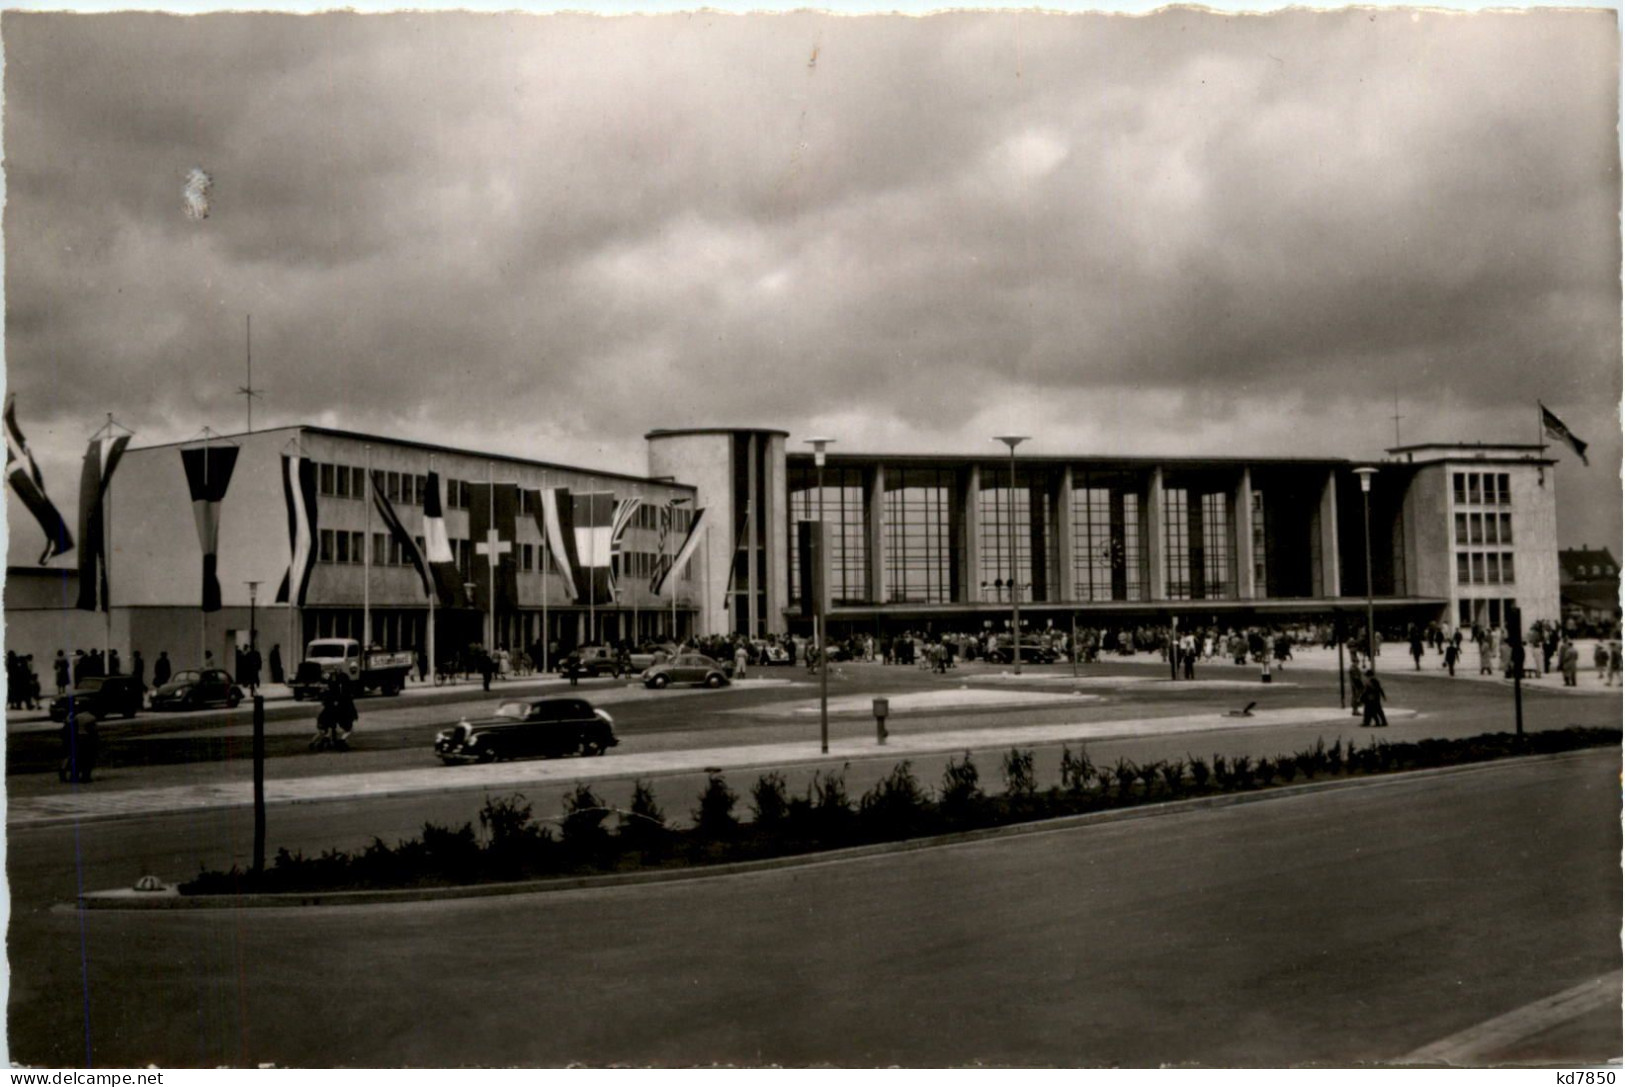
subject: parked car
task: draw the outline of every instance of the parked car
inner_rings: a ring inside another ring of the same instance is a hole
[[[71,707],[93,715],[98,719],[105,719],[112,716],[133,717],[143,706],[145,687],[131,675],[115,675],[103,677],[83,677],[69,693],[52,701],[48,710],[52,721],[65,722]]]
[[[631,653],[631,663],[634,670],[641,672],[676,655],[679,649],[674,643],[666,642],[664,643],[645,643]]]
[[[242,701],[243,693],[226,672],[218,669],[180,671],[152,694],[151,707],[154,711],[169,709],[194,709],[212,705],[234,708]]]
[[[1059,655],[1050,647],[1035,641],[1023,639],[1020,649],[1022,663],[1053,664],[1059,659]],[[986,658],[988,662],[999,664],[1011,664],[1014,658],[1011,643],[1006,639],[1000,641],[988,651]]]
[[[727,670],[714,659],[697,653],[681,653],[671,659],[652,666],[644,671],[640,677],[646,686],[653,689],[663,688],[673,683],[692,683],[714,688],[725,686],[730,682]]]
[[[579,675],[585,678],[598,678],[604,676],[618,676],[624,673],[616,648],[603,645],[581,646],[571,654],[566,656],[561,664],[561,671],[567,670],[567,661],[572,654],[580,661]]]
[[[613,731],[613,720],[607,712],[592,707],[586,700],[575,698],[557,698],[528,701],[505,701],[491,717],[459,723],[436,734],[435,753],[447,765],[466,761],[493,762],[501,759],[530,756],[557,757],[568,755],[598,756],[619,742]]]

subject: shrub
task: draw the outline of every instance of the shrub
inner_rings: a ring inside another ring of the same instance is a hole
[[[1138,776],[1138,771],[1134,764],[1120,757],[1113,771],[1118,788],[1118,799],[1127,800],[1132,794],[1133,785]]]
[[[561,830],[563,844],[577,859],[596,862],[602,860],[608,852],[609,836],[604,824],[610,812],[586,783],[577,782],[573,792],[565,796],[563,802],[564,815]]]
[[[628,846],[641,852],[645,859],[652,859],[660,854],[673,833],[666,824],[663,811],[656,802],[652,784],[639,778],[635,781],[630,810],[619,814],[618,838]]]
[[[1254,775],[1254,782],[1261,787],[1268,787],[1276,776],[1277,770],[1277,764],[1267,757],[1261,757],[1258,761]]]
[[[1085,748],[1080,747],[1080,751],[1077,756],[1073,755],[1068,745],[1063,745],[1061,768],[1061,784],[1063,789],[1070,793],[1079,794],[1089,791],[1092,786],[1095,770]]]
[[[1170,763],[1161,763],[1159,767],[1162,778],[1169,792],[1177,796],[1183,791],[1185,767],[1183,760],[1175,760]]]
[[[839,842],[852,833],[855,816],[845,785],[845,765],[841,772],[825,771],[816,772],[808,788],[805,810],[805,825],[810,835],[827,842]]]
[[[1194,756],[1188,755],[1187,760],[1189,764],[1193,783],[1197,791],[1203,791],[1207,788],[1211,772],[1209,765],[1206,761]]]
[[[1338,737],[1330,751],[1324,754],[1324,764],[1331,773],[1343,773],[1346,769],[1346,753],[1341,737]],[[1324,746],[1322,741],[1317,741],[1317,746],[1324,752]]]
[[[488,848],[499,851],[508,849],[525,838],[527,830],[534,830],[531,823],[532,809],[522,794],[515,793],[508,797],[491,798],[487,797],[479,813],[479,822]]]
[[[761,775],[751,790],[751,806],[757,828],[764,831],[772,831],[783,825],[789,814],[789,802],[784,775],[776,770]]]
[[[1234,779],[1228,762],[1222,754],[1215,753],[1212,760],[1213,774],[1213,779],[1216,787],[1221,790],[1227,790],[1233,787]]]
[[[1252,784],[1253,772],[1252,758],[1246,754],[1233,757],[1231,764],[1231,774],[1234,787],[1242,789],[1250,788]]]
[[[905,761],[896,765],[890,773],[861,798],[859,805],[859,819],[866,833],[875,838],[886,839],[906,837],[916,833],[923,827],[929,810],[927,799],[912,771],[910,762]]]
[[[944,815],[953,820],[964,820],[977,812],[984,798],[979,782],[979,773],[972,760],[970,752],[966,751],[962,759],[957,761],[951,759],[944,771],[939,803]]]
[[[699,806],[693,813],[697,830],[702,837],[721,839],[733,836],[738,829],[738,820],[732,811],[738,799],[736,793],[729,787],[721,773],[708,773],[706,786],[699,797]]]
[[[1162,762],[1155,762],[1136,767],[1136,775],[1141,784],[1142,795],[1148,798],[1153,794],[1156,782],[1159,780]]]
[[[1276,770],[1284,784],[1291,784],[1295,779],[1299,771],[1299,760],[1301,756],[1284,757],[1277,760]]]
[[[1030,750],[1026,752],[1013,748],[1003,756],[1003,772],[1006,794],[1013,801],[1019,804],[1026,804],[1032,800],[1036,792],[1036,784],[1034,772],[1034,753]]]

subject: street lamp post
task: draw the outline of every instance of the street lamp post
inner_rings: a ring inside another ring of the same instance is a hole
[[[251,580],[246,582],[249,591],[250,601],[250,652],[256,650],[256,602],[258,581]]]
[[[827,622],[823,600],[824,593],[814,594],[816,612],[816,638],[819,655],[820,689],[820,725],[821,753],[828,754],[829,748],[828,711],[828,671]],[[836,439],[821,437],[805,439],[805,444],[813,445],[816,471],[817,515],[821,539],[826,542],[830,539],[824,524],[824,502],[823,473],[826,457],[826,449]],[[820,566],[828,566],[829,556],[825,554],[820,556]]]
[[[462,583],[467,597],[472,607],[476,605],[475,593],[477,588],[477,582],[472,581]],[[484,624],[483,615],[480,620],[481,624],[481,630],[483,633]],[[486,651],[489,652],[488,646]]]
[[[1008,513],[1008,535],[1010,570],[1011,575],[1008,580],[1011,587],[1013,654],[1015,675],[1021,675],[1020,639],[1021,635],[1019,602],[1020,585],[1017,573],[1015,517],[1016,465],[1016,447],[1030,438],[1026,436],[1004,435],[993,438],[1007,445],[1010,452],[1010,483],[1007,507]]]
[[[1360,481],[1363,502],[1364,522],[1365,575],[1367,603],[1367,630],[1368,668],[1374,672],[1375,668],[1375,645],[1373,587],[1373,570],[1371,550],[1370,516],[1369,497],[1371,486],[1371,478],[1379,470],[1371,466],[1363,466],[1354,470]]]

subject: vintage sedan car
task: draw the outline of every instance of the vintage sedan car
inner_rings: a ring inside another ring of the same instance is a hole
[[[646,686],[653,689],[660,689],[674,683],[698,684],[713,688],[725,686],[730,682],[727,670],[716,660],[698,653],[680,653],[669,660],[653,665],[644,671],[640,677]]]
[[[436,734],[435,753],[446,764],[471,761],[487,762],[520,757],[558,757],[568,755],[598,756],[619,742],[613,731],[613,720],[607,712],[592,707],[586,700],[575,698],[555,698],[530,701],[504,701],[493,716],[472,721],[465,720]]]
[[[1051,647],[1024,637],[1019,647],[1022,663],[1045,664],[1054,664],[1060,658],[1058,653]],[[1013,662],[1014,656],[1011,643],[1008,639],[1000,639],[986,654],[987,662],[997,664],[1009,664]]]
[[[666,642],[664,643],[645,643],[631,653],[631,663],[634,670],[641,672],[676,655],[679,649],[674,643]]]
[[[82,677],[70,692],[53,700],[48,710],[51,720],[62,723],[66,720],[71,708],[90,713],[100,720],[115,716],[131,718],[143,708],[145,686],[129,675],[115,675],[103,677]]]
[[[169,682],[158,688],[152,695],[151,707],[154,711],[174,709],[194,709],[212,705],[234,708],[243,700],[243,693],[226,672],[219,669],[187,670],[176,673]]]

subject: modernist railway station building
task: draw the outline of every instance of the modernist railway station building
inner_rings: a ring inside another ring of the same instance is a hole
[[[490,481],[639,500],[613,548],[615,599],[599,606],[572,599],[533,517],[523,510],[511,545],[517,569],[518,605],[493,617],[496,643],[524,648],[544,637],[564,649],[590,641],[811,630],[801,611],[796,522],[822,516],[831,526],[831,632],[1006,630],[1014,595],[1028,631],[1078,622],[1111,627],[1170,621],[1234,626],[1363,617],[1366,604],[1366,505],[1369,501],[1371,591],[1380,626],[1436,621],[1501,625],[1518,606],[1525,622],[1560,619],[1553,463],[1540,445],[1413,445],[1390,449],[1363,494],[1356,461],[1331,458],[1143,457],[829,453],[823,468],[781,429],[654,430],[645,436],[648,475],[628,475],[319,427],[297,426],[224,437],[241,449],[234,477],[220,511],[218,573],[224,607],[206,616],[200,609],[199,545],[178,446],[130,448],[110,483],[110,618],[70,609],[75,596],[70,569],[11,568],[6,587],[7,647],[46,662],[58,650],[111,645],[191,664],[208,648],[219,661],[249,638],[252,582],[259,646],[280,643],[289,662],[313,636],[362,636],[391,649],[425,646],[431,612],[422,586],[364,497],[367,469],[383,471],[387,493],[408,532],[421,533],[425,480],[432,469],[443,481],[446,528],[463,578],[472,578],[483,533],[469,523],[469,491]],[[272,602],[291,561],[281,458],[292,449],[318,463],[318,557],[302,608]],[[471,608],[439,608],[434,612],[437,652],[482,640],[485,615]],[[649,577],[676,548],[700,509],[707,511],[693,552],[664,593],[653,593]]]

